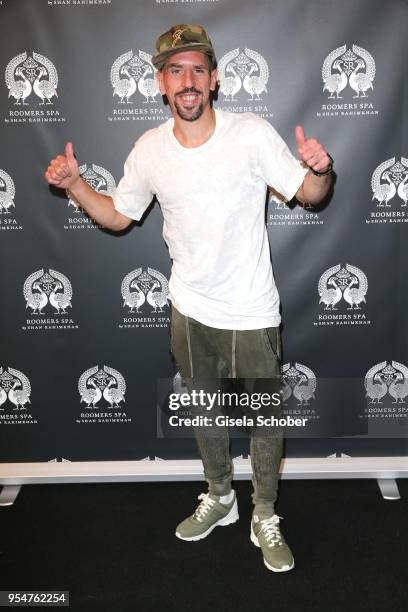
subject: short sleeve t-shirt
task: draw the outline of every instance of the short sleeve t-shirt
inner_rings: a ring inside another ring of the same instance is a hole
[[[216,110],[216,125],[212,136],[201,146],[188,149],[179,143],[173,133],[174,119],[145,133],[136,143],[125,162],[124,175],[112,195],[115,207],[120,213],[139,221],[155,194],[159,202],[164,216],[163,236],[173,262],[169,287],[171,301],[180,312],[212,327],[224,329],[257,329],[276,326],[280,324],[279,297],[273,276],[265,218],[266,191],[268,184],[288,201],[295,195],[307,171],[293,156],[284,141],[268,122],[251,113],[237,114]]]

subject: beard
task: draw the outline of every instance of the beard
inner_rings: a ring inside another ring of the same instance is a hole
[[[196,109],[190,110],[192,111],[187,111],[182,108],[175,102],[176,111],[179,117],[184,120],[191,122],[195,121],[201,117],[204,111],[204,106],[202,102]]]
[[[204,104],[203,99],[200,103],[196,108],[188,109],[183,108],[179,103],[176,95],[174,102],[175,109],[177,113],[180,118],[186,121],[193,122],[200,118],[204,111]],[[178,95],[181,95],[189,93],[195,93],[200,94],[202,93],[192,88],[179,93]]]

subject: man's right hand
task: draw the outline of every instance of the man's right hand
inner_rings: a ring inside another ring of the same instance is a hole
[[[70,191],[70,197],[74,197],[77,204],[93,219],[99,224],[104,227],[116,231],[124,230],[131,223],[132,219],[122,214],[115,209],[114,202],[111,196],[99,193],[90,186],[86,181],[81,178],[78,165],[73,152],[73,147],[71,142],[67,142],[65,149],[65,155],[59,155],[51,161],[45,173],[45,178],[48,183],[57,187]]]
[[[48,183],[63,189],[69,189],[80,179],[79,168],[73,150],[73,146],[71,142],[67,142],[65,148],[65,155],[59,155],[51,161],[45,173],[45,178]]]

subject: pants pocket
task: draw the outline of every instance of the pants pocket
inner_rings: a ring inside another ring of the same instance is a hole
[[[264,336],[265,342],[269,350],[272,351],[273,355],[279,359],[280,362],[281,358],[281,344],[280,331],[279,327],[264,328]]]

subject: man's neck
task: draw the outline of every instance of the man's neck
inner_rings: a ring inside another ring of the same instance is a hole
[[[195,121],[190,122],[182,119],[176,115],[175,118],[173,131],[175,136],[182,146],[189,148],[195,148],[205,143],[212,135],[215,129],[216,123],[215,112],[211,107],[207,107],[202,116]]]

